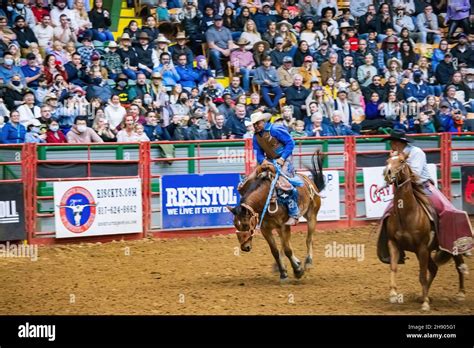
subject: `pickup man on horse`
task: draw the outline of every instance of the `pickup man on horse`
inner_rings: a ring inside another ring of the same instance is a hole
[[[294,184],[300,186],[300,179],[296,177],[292,159],[292,154],[295,143],[285,126],[266,122],[270,119],[271,115],[258,112],[251,115],[251,121],[254,128],[253,147],[256,154],[256,158],[259,165],[263,164],[276,162],[281,168],[281,173],[277,182],[277,192],[279,192],[280,200],[286,204],[288,211],[289,218],[285,225],[297,225],[300,215],[298,204],[298,192]],[[248,180],[256,175],[255,172],[249,175]]]
[[[438,216],[439,222],[439,234],[438,236],[440,248],[454,255],[461,254],[468,252],[473,248],[473,238],[471,225],[467,213],[456,209],[450,201],[436,188],[428,170],[426,155],[423,150],[410,144],[411,140],[407,138],[404,130],[393,130],[390,136],[384,140],[391,140],[391,149],[399,153],[403,153],[408,156],[406,161],[410,168],[419,178],[418,182],[423,188],[431,204]],[[382,223],[393,208],[390,204],[382,219]]]

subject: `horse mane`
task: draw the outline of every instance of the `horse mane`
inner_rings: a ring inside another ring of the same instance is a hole
[[[416,200],[421,204],[427,207],[431,206],[429,199],[423,189],[422,185],[418,184],[419,180],[419,176],[415,173],[413,171],[410,167],[411,166],[405,166],[408,170],[408,174],[410,178],[412,189]]]

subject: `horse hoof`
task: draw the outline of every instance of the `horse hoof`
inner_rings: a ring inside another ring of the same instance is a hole
[[[456,296],[456,300],[461,302],[464,301],[465,301],[466,297],[465,293],[459,292]]]
[[[280,284],[285,284],[289,282],[289,277],[287,276],[283,278],[281,276],[280,279]]]
[[[430,305],[426,302],[424,302],[421,307],[421,310],[424,311],[430,311]]]
[[[305,270],[302,268],[298,268],[300,269],[294,270],[294,276],[298,279],[300,279],[304,274]]]

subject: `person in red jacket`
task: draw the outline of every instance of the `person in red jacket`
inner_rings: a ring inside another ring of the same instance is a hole
[[[46,135],[46,142],[49,143],[68,143],[64,134],[59,128],[59,124],[57,120],[55,119],[50,119],[49,123],[48,124],[48,129]]]

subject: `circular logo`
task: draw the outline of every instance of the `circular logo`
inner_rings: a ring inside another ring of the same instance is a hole
[[[94,201],[93,197],[89,191],[82,187],[73,187],[66,191],[61,200],[59,208],[60,208],[60,217],[63,224],[68,230],[74,233],[83,233],[89,229],[94,221],[96,214],[96,204]]]

